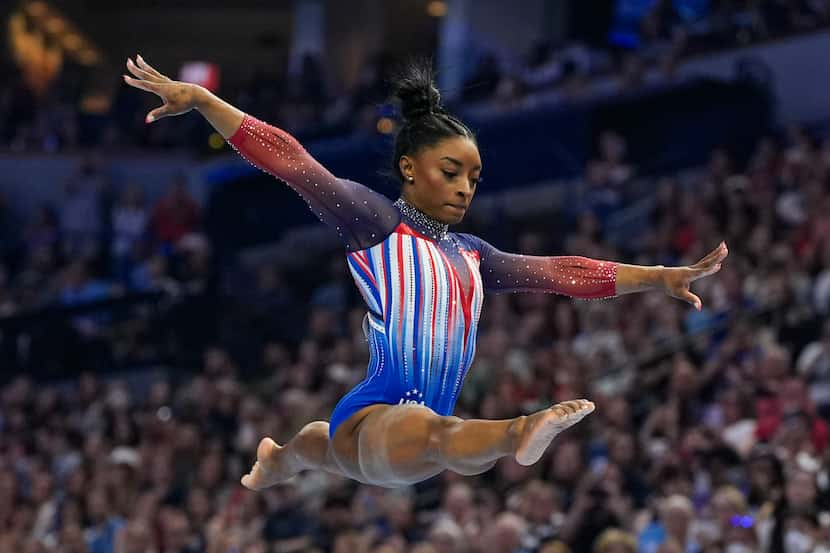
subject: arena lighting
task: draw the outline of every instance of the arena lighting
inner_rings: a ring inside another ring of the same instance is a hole
[[[67,26],[65,21],[58,17],[52,17],[46,21],[44,27],[47,31],[51,33],[56,34],[60,33],[66,30]]]
[[[87,66],[94,65],[101,61],[100,55],[95,51],[90,49],[86,49],[81,51],[77,53],[77,58],[80,63]]]
[[[179,73],[178,80],[196,84],[201,86],[212,92],[216,92],[219,88],[220,76],[220,69],[215,63],[203,61],[192,61],[183,63]]]
[[[394,131],[395,125],[394,121],[387,117],[383,117],[378,120],[377,125],[377,131],[382,134],[390,134]]]
[[[221,135],[217,133],[211,133],[208,139],[208,144],[211,149],[218,150],[223,147],[225,142]]]
[[[88,39],[71,24],[69,20],[46,2],[39,0],[34,0],[23,5],[20,10],[16,13],[20,15],[24,12],[30,16],[34,25],[32,29],[28,34],[38,36],[42,39],[45,35],[51,35],[56,39],[58,47],[66,54],[75,59],[82,65],[89,66],[100,64],[102,60],[102,53],[90,43]]]
[[[62,46],[68,51],[74,52],[82,48],[83,42],[82,38],[78,35],[73,33],[62,36]]]
[[[80,103],[80,108],[83,113],[103,115],[109,112],[112,104],[111,97],[106,94],[100,93],[92,93],[83,97]]]
[[[447,13],[448,8],[446,2],[439,0],[435,0],[429,2],[427,6],[427,12],[430,16],[435,17],[444,17]]]
[[[25,11],[26,11],[31,15],[35,17],[39,17],[45,14],[47,10],[47,6],[44,2],[36,0],[27,4],[25,7]]]

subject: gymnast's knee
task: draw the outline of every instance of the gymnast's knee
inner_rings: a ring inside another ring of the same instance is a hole
[[[389,453],[400,460],[406,459],[410,461],[417,459],[433,462],[438,461],[443,457],[443,449],[449,438],[448,434],[460,419],[456,417],[448,417],[440,416],[419,406],[412,406],[408,413],[400,413],[405,416],[396,419],[396,423],[386,428],[386,443],[396,443],[395,451]]]
[[[304,436],[325,438],[328,439],[329,423],[325,421],[316,421],[306,424],[298,433]]]
[[[426,458],[432,460],[436,459],[440,452],[444,438],[444,426],[443,417],[437,416],[433,413],[429,413],[427,416],[409,419],[408,422],[411,430],[410,437],[415,438],[414,442],[421,442],[415,449],[419,449],[426,454]]]
[[[447,453],[447,449],[453,439],[453,435],[459,430],[464,422],[462,418],[451,416],[439,416],[435,421],[431,435],[431,444],[432,448],[439,457],[446,461],[448,457]]]
[[[305,425],[297,434],[297,442],[296,453],[305,464],[316,467],[325,463],[329,446],[329,423],[324,421],[315,421]]]

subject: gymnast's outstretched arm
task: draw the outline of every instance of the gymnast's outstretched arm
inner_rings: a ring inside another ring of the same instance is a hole
[[[480,270],[485,288],[492,292],[545,292],[562,294],[577,298],[589,299],[606,298],[626,294],[656,289],[664,291],[671,296],[683,300],[700,309],[702,301],[689,290],[690,282],[717,272],[728,253],[724,242],[697,263],[688,267],[636,266],[575,256],[533,256],[507,253],[499,250],[480,238],[465,233],[466,238],[476,247],[480,257]]]
[[[132,86],[155,93],[164,100],[164,105],[150,112],[147,119],[148,123],[163,117],[185,113],[193,109],[199,111],[224,138],[249,162],[260,169],[284,181],[303,198],[316,216],[336,231],[350,251],[364,249],[382,241],[399,223],[400,215],[388,198],[354,181],[336,177],[311,156],[295,138],[285,131],[263,122],[231,105],[200,86],[171,80],[154,69],[138,56],[138,66],[128,59],[127,67],[136,78],[125,76],[125,80]]]

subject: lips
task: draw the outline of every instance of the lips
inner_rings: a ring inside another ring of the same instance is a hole
[[[462,205],[450,204],[446,204],[447,206],[464,211],[466,211],[467,207],[468,206]]]

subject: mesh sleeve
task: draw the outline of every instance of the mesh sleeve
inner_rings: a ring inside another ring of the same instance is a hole
[[[353,181],[336,177],[312,157],[293,136],[281,129],[272,126],[246,114],[239,129],[228,139],[228,143],[245,159],[254,166],[284,181],[304,199],[316,217],[336,231],[350,252],[365,249],[380,242],[393,231],[400,221],[400,214],[389,199],[365,186]]]
[[[474,247],[478,249],[480,257],[480,270],[484,286],[487,291],[496,293],[519,292],[538,292],[555,293],[583,299],[596,299],[616,296],[616,285],[617,263],[576,256],[535,256],[507,253],[499,250],[480,238],[470,235],[466,235]]]

